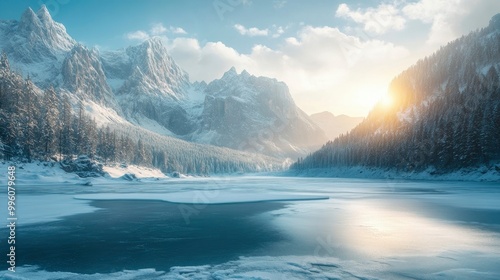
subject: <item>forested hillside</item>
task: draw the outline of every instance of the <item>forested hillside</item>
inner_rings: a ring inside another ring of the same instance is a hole
[[[158,135],[129,124],[122,124],[121,128],[108,126],[99,127],[94,119],[87,115],[82,102],[74,110],[68,94],[56,92],[51,86],[43,92],[28,79],[24,79],[18,74],[11,70],[8,60],[4,52],[0,59],[0,159],[25,161],[40,160],[58,160],[71,158],[78,155],[85,155],[103,162],[119,162],[156,167],[166,172],[176,171],[194,174],[220,173],[273,170],[281,167],[280,162],[273,158],[245,153],[207,145],[192,144],[180,140]]]
[[[325,168],[347,166],[365,166],[383,168],[392,168],[404,171],[420,171],[433,167],[437,173],[444,173],[466,167],[491,166],[500,161],[500,89],[499,85],[500,57],[500,14],[490,20],[490,25],[450,43],[432,55],[421,60],[395,78],[390,85],[389,92],[390,105],[379,103],[364,121],[349,133],[329,142],[318,151],[303,159],[299,159],[291,169]]]
[[[117,50],[100,50],[80,44],[68,34],[64,25],[53,20],[46,6],[42,5],[37,12],[28,7],[19,20],[0,20],[0,51],[5,51],[13,69],[24,77],[30,76],[30,83],[44,90],[52,86],[54,90],[71,96],[70,102],[80,100],[84,103],[94,103],[93,106],[84,106],[85,112],[99,121],[106,118],[109,125],[127,123],[136,125],[137,130],[161,134],[196,143],[213,145],[253,153],[257,153],[283,158],[296,157],[317,149],[328,140],[323,133],[295,103],[286,85],[274,79],[254,76],[243,70],[239,75],[234,68],[221,78],[208,83],[191,83],[189,76],[169,55],[167,46],[161,38],[153,36],[136,45]]]

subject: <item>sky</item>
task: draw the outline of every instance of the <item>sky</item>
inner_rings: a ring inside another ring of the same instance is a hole
[[[65,25],[68,33],[77,41],[102,51],[119,49],[138,44],[156,35],[162,38],[175,62],[189,74],[191,81],[211,81],[220,77],[233,66],[240,72],[246,70],[253,75],[271,77],[286,82],[297,105],[308,114],[329,111],[336,115],[365,116],[379,100],[383,100],[390,82],[398,74],[422,58],[433,53],[448,42],[488,24],[490,18],[500,11],[500,1],[494,0],[311,0],[140,0],[0,0],[0,19],[18,19],[28,6],[37,11],[44,3],[55,20]]]

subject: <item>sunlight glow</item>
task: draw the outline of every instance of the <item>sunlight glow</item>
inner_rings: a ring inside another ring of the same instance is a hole
[[[441,223],[435,220],[426,218],[422,216],[418,216],[413,213],[407,213],[381,207],[375,204],[366,203],[364,204],[354,204],[349,207],[353,214],[353,219],[350,225],[345,227],[346,234],[345,237],[349,239],[348,243],[357,244],[363,253],[371,255],[386,256],[392,256],[400,254],[407,255],[414,254],[420,252],[430,254],[437,254],[449,250],[470,250],[474,248],[479,248],[478,243],[486,242],[493,237],[483,232],[457,225]],[[487,248],[486,251],[491,253]]]
[[[387,89],[386,85],[381,85],[373,83],[358,85],[354,91],[352,95],[348,95],[348,101],[354,104],[359,108],[363,108],[368,111],[372,109],[380,103],[383,97],[383,96],[387,95]]]
[[[379,102],[384,108],[388,108],[392,106],[393,105],[393,101],[392,97],[387,94],[385,94],[380,98]]]

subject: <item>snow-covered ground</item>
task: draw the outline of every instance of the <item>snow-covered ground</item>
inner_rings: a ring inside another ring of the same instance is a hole
[[[500,279],[500,269],[497,264],[500,254],[500,189],[495,182],[419,181],[387,179],[362,179],[244,176],[201,178],[172,178],[158,176],[157,171],[132,167],[109,167],[108,172],[113,175],[105,178],[82,178],[42,164],[26,164],[16,170],[19,229],[35,224],[40,225],[80,213],[90,213],[99,209],[90,204],[97,200],[152,200],[191,204],[241,203],[272,200],[287,201],[284,207],[261,214],[257,217],[288,237],[285,243],[276,245],[276,252],[289,252],[277,255],[244,256],[218,264],[190,266],[175,266],[166,271],[152,267],[108,273],[83,274],[67,271],[47,271],[39,267],[19,264],[15,273],[0,272],[0,278],[7,279],[288,279]],[[134,173],[142,177],[141,181],[127,181],[119,177],[127,173]],[[6,192],[0,194],[0,205],[7,205]],[[0,207],[0,217],[7,217],[6,207]],[[7,170],[7,164],[0,164],[0,169]],[[90,180],[92,185],[83,185]]]
[[[110,177],[115,178],[119,178],[126,174],[134,174],[136,178],[169,178],[165,174],[158,169],[145,167],[134,165],[107,165],[103,167],[103,171],[109,174]]]
[[[326,177],[339,178],[357,178],[392,179],[425,180],[448,181],[486,181],[491,182],[496,181],[500,181],[500,166],[489,168],[485,167],[475,168],[466,168],[452,172],[442,174],[436,173],[434,169],[430,168],[421,172],[406,172],[391,170],[386,170],[379,168],[372,168],[360,166],[356,166],[354,167],[324,168],[312,169],[301,171],[290,171],[280,173],[286,176]]]

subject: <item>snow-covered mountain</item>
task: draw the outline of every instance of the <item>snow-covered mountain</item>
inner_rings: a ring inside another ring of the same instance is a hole
[[[190,99],[191,86],[188,75],[178,66],[168,54],[160,38],[152,38],[137,46],[133,46],[121,51],[105,52],[101,56],[107,76],[108,83],[112,85],[118,100],[127,118],[138,125],[149,126],[154,123],[158,127],[168,130],[167,134],[178,136],[182,136],[192,132],[194,128],[185,107],[186,100]]]
[[[310,117],[318,126],[324,130],[329,140],[333,140],[337,137],[348,132],[361,122],[365,118],[361,117],[352,117],[345,115],[340,115],[336,116],[330,112],[326,111],[310,115]]]
[[[298,169],[364,166],[395,169],[410,172],[419,172],[427,170],[434,174],[450,172],[464,168],[475,168],[485,172],[489,169],[500,173],[500,13],[491,19],[489,26],[449,43],[434,54],[419,61],[396,77],[390,84],[389,98],[393,101],[391,106],[377,104],[365,120],[348,134],[338,138],[303,160],[300,160],[293,166]]]
[[[67,55],[63,63],[62,68],[63,88],[82,99],[88,101],[93,101],[113,109],[118,112],[121,112],[121,109],[116,101],[114,94],[107,82],[106,77],[98,53],[94,50],[89,50],[81,44],[77,44]]]
[[[255,77],[244,70],[238,75],[235,68],[231,68],[221,79],[215,80],[208,84],[204,91],[206,96],[201,117],[200,127],[193,136],[199,141],[232,148],[274,154],[279,154],[283,156],[296,156],[307,152],[308,148],[317,147],[326,142],[326,137],[323,131],[309,119],[307,115],[296,106],[285,83],[273,79],[264,77]]]
[[[64,26],[52,19],[46,7],[42,6],[36,14],[30,7],[25,11],[19,21],[0,21],[0,49],[6,52],[13,68],[21,73],[25,77],[29,76],[32,81],[41,88],[46,88],[53,86],[61,91],[70,93],[75,102],[79,100],[91,101],[114,110],[119,113],[121,110],[116,101],[113,92],[106,81],[106,76],[102,68],[100,57],[95,50],[90,50],[78,43],[68,35]]]
[[[72,110],[70,102],[71,92],[62,91],[58,94],[51,88],[41,90],[28,79],[26,79],[11,69],[10,63],[4,53],[0,57],[0,159],[20,161],[45,160],[63,158],[68,160],[63,166],[75,172],[79,167],[72,166],[71,159],[74,155],[89,155],[80,158],[99,159],[102,163],[107,161],[156,167],[165,172],[178,172],[196,174],[271,171],[283,168],[283,160],[259,154],[255,154],[209,145],[192,143],[168,136],[163,136],[128,122],[115,115],[113,120],[103,125],[102,117],[113,116],[108,112],[91,111],[100,107],[92,105],[92,101],[81,101],[82,106]],[[99,168],[94,168],[89,160],[86,166],[80,176],[90,176],[93,171],[98,172]],[[84,112],[84,106],[90,107],[90,114]]]
[[[19,21],[0,21],[0,48],[5,51],[8,55],[12,65],[25,76],[29,75],[34,82],[43,86],[47,86],[51,84],[59,85],[63,82],[60,75],[63,62],[67,53],[73,48],[76,43],[66,32],[65,27],[61,24],[53,21],[46,7],[44,5],[36,14],[30,7],[25,11]]]
[[[303,155],[318,147],[327,140],[322,130],[303,112],[296,106],[285,84],[274,79],[253,76],[244,70],[239,76],[233,68],[221,78],[210,83],[200,82],[190,83],[188,74],[179,67],[169,55],[166,47],[160,38],[151,38],[139,45],[116,51],[100,51],[88,48],[78,43],[67,34],[64,26],[52,19],[46,7],[42,7],[36,14],[28,8],[19,21],[0,21],[0,49],[6,52],[13,69],[19,71],[24,77],[28,76],[41,90],[52,86],[59,92],[69,96],[74,105],[83,100],[89,113],[94,114],[98,123],[118,123],[129,122],[157,133],[191,141],[274,155],[282,157]]]

